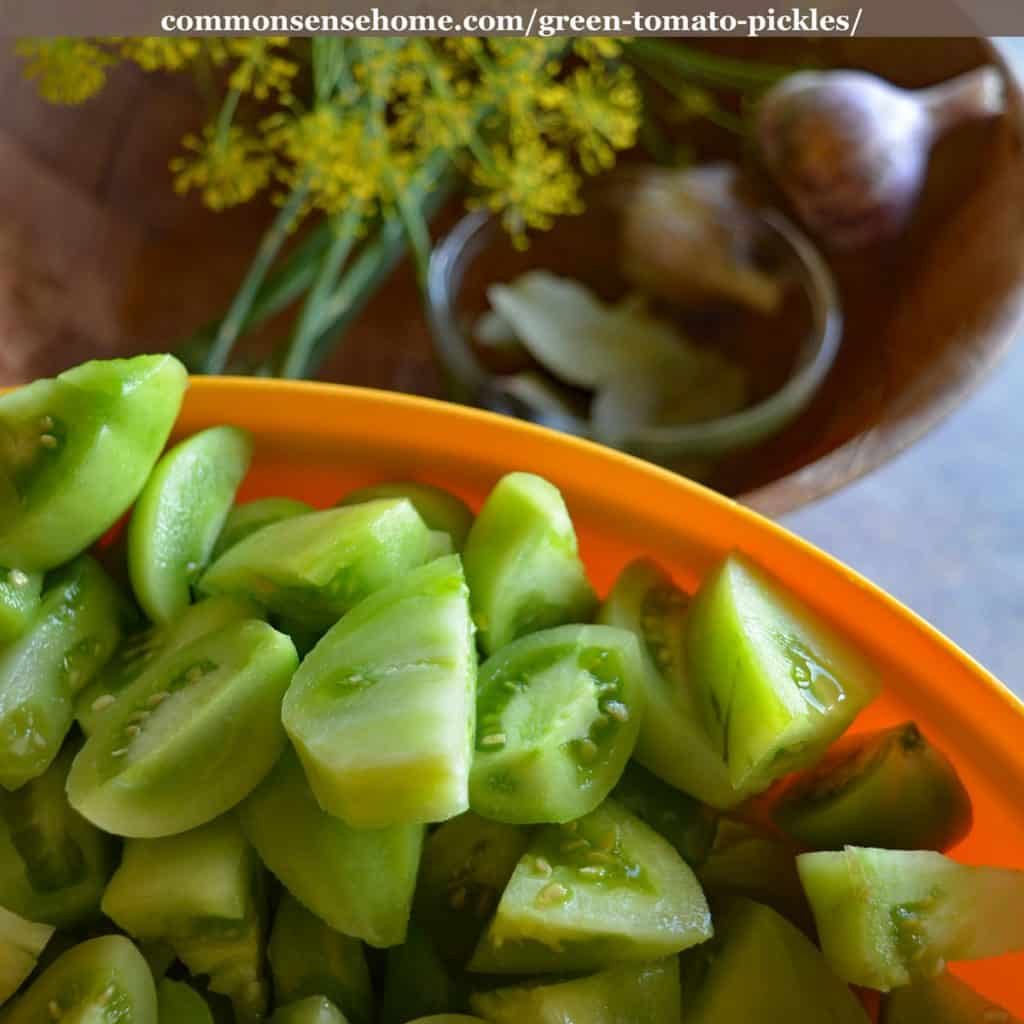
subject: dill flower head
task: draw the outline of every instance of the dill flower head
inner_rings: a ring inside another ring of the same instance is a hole
[[[287,37],[248,37],[226,39],[224,45],[228,57],[240,61],[229,76],[228,85],[239,92],[249,94],[262,101],[276,95],[283,102],[290,100],[293,80],[299,69],[298,64],[287,55],[291,40]]]
[[[36,82],[40,94],[50,102],[63,105],[74,105],[82,103],[100,91],[106,82],[107,69],[116,63],[116,58],[95,42],[83,39],[58,37],[45,39],[25,39],[16,44],[16,53],[27,61],[25,75]]]
[[[126,38],[120,41],[120,51],[123,56],[137,64],[145,71],[179,71],[188,67],[201,53],[202,45],[198,39],[185,37],[143,37],[141,38]]]
[[[249,201],[270,183],[274,162],[261,140],[236,124],[218,132],[216,125],[207,125],[200,136],[188,134],[182,142],[185,153],[173,158],[170,163],[175,189],[180,195],[192,190],[200,191],[204,203],[212,209],[220,210]]]

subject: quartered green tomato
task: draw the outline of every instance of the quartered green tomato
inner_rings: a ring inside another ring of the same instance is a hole
[[[72,723],[74,696],[111,657],[120,639],[123,607],[115,588],[98,564],[85,555],[49,578],[41,603],[26,631],[0,651],[0,785],[12,790],[43,773],[55,758]]]
[[[136,499],[166,441],[178,413],[187,380],[185,368],[174,357],[163,355],[83,364],[53,379],[41,380],[0,397],[0,565],[15,566],[25,571],[51,569],[75,557],[108,530]]]
[[[270,770],[286,742],[280,719],[280,701],[298,663],[293,643],[264,622],[249,620],[227,624],[151,665],[120,697],[86,742],[76,758],[68,780],[68,795],[73,807],[104,830],[119,835],[145,837],[167,836],[206,823],[236,805]]]
[[[185,983],[164,978],[157,984],[158,1013],[160,1024],[214,1024],[213,1016],[204,998],[194,989]]]
[[[373,995],[370,976],[362,943],[357,939],[337,932],[286,892],[278,906],[268,947],[268,958],[272,975],[275,999],[278,1004],[288,1004],[317,995],[325,996],[342,1011],[351,1024],[369,1024],[373,1016]]]
[[[686,662],[686,625],[690,598],[658,565],[644,558],[625,566],[599,611],[599,622],[631,631],[638,637],[644,669],[643,679],[647,705],[633,757],[648,770],[671,785],[722,811],[741,803],[747,794],[731,785],[728,766],[705,728],[703,709],[695,693]]]
[[[284,699],[282,717],[320,806],[356,827],[371,828],[445,820],[467,809],[476,665],[467,589],[458,556],[450,555],[411,572],[402,579],[366,598],[341,619],[305,658]]]
[[[259,861],[245,838],[234,815],[229,815],[182,834],[156,839],[137,839],[126,842],[123,858],[103,897],[103,912],[138,941],[166,941],[194,975],[208,975],[211,990],[231,997],[239,1020],[255,1020],[266,1010],[267,986],[263,976],[264,938],[264,914]]]
[[[961,864],[932,851],[903,851],[850,847],[842,851],[807,853],[797,857],[798,870],[817,924],[821,948],[836,973],[848,982],[883,991],[938,976],[947,962],[991,957],[1024,950],[1024,871]]]
[[[39,956],[54,933],[53,926],[31,922],[0,906],[0,1007],[9,999],[36,968]]]
[[[564,626],[528,635],[506,646],[481,666],[477,702],[476,751],[470,775],[470,803],[477,813],[495,820],[521,824],[568,821],[590,812],[604,799],[618,781],[633,750],[644,710],[641,666],[636,638],[626,631],[606,626]]]
[[[920,849],[945,850],[965,836],[973,820],[970,797],[951,762],[923,736],[912,721],[891,728],[844,738],[829,751],[824,760],[788,785],[772,814],[778,826],[808,849],[837,850],[847,845],[908,850]]]
[[[216,558],[242,540],[266,526],[287,519],[315,511],[313,507],[304,502],[285,497],[268,497],[233,506],[229,512],[214,548],[212,558]]]
[[[610,799],[590,815],[562,826],[549,826],[538,831],[520,861],[500,901],[497,913],[477,949],[468,969],[485,973],[563,973],[598,969],[619,962],[658,959],[705,941],[712,934],[711,917],[701,888],[691,870],[669,843]]]
[[[242,827],[266,866],[300,901],[334,929],[378,947],[396,946],[405,940],[425,830],[420,825],[405,825],[376,830],[354,829],[320,809],[308,785],[297,756],[289,749],[271,772],[238,809]]]
[[[136,504],[128,529],[128,564],[132,587],[142,608],[153,622],[166,623],[181,614],[191,603],[193,585],[205,568],[251,459],[252,443],[246,431],[223,425],[203,431],[178,444],[161,458],[148,480]]]
[[[445,969],[431,938],[413,922],[402,945],[390,948],[387,954],[385,978],[379,1018],[381,1024],[399,1024],[431,1014],[440,1013],[465,1002],[463,986]]]
[[[705,723],[716,749],[726,761],[732,786],[749,794],[767,788],[776,778],[814,764],[880,690],[880,679],[873,665],[843,637],[758,568],[739,555],[730,556],[704,580],[691,605],[687,626],[687,660],[692,682],[704,712]]]
[[[562,496],[552,483],[528,473],[511,473],[502,478],[492,491],[471,528],[464,550],[466,574],[470,588],[473,612],[484,652],[490,655],[517,638],[536,631],[568,623],[589,621],[597,602],[578,554],[576,535]]]
[[[271,1024],[347,1024],[345,1017],[329,1000],[322,996],[312,996],[297,1002],[283,1006],[276,1010],[271,1020]]]
[[[716,916],[716,932],[712,941],[683,955],[682,1004],[686,1009],[686,1024],[723,1024],[727,1022],[757,1022],[761,1024],[793,1024],[802,1020],[833,1024],[868,1024],[868,1016],[848,987],[833,972],[814,944],[799,930],[769,907],[741,899]]]
[[[212,564],[199,581],[199,591],[205,595],[232,594],[252,598],[289,622],[323,631],[335,624],[342,615],[370,593],[400,579],[427,559],[431,534],[410,502],[404,499],[390,499],[305,514],[272,523],[233,545]]]
[[[157,1001],[155,986],[146,961],[130,940],[119,935],[108,935],[76,945],[53,962],[8,1009],[4,1016],[4,1024],[35,1024],[65,1021],[84,1024],[158,1024]]]
[[[40,603],[44,575],[40,572],[27,573],[19,569],[6,569],[0,566],[0,648],[16,639],[28,628]]]

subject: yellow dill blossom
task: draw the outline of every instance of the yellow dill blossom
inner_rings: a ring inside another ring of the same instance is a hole
[[[180,195],[192,190],[199,190],[205,204],[216,211],[247,202],[266,187],[271,179],[274,161],[261,140],[236,124],[220,131],[213,125],[206,125],[201,136],[189,135],[182,141],[185,153],[172,159],[170,163],[175,189]]]
[[[116,57],[96,43],[82,39],[59,37],[44,39],[25,39],[16,44],[16,53],[27,61],[25,73],[28,78],[36,81],[37,87],[43,98],[55,104],[74,105],[82,103],[100,91],[106,83],[107,69],[117,62]]]
[[[239,92],[250,94],[259,100],[265,100],[276,94],[285,103],[290,98],[293,80],[298,71],[298,64],[286,55],[290,42],[289,37],[249,37],[245,38],[230,38],[225,41],[227,55],[240,61],[230,74],[228,85]]]
[[[557,216],[582,212],[582,204],[579,196],[580,178],[572,169],[565,151],[550,146],[540,135],[534,134],[506,145],[502,143],[493,146],[490,161],[473,166],[471,178],[482,194],[472,205],[482,205],[499,215],[517,246],[526,246],[526,231],[530,228],[545,230],[551,227]]]
[[[123,56],[137,64],[145,71],[178,71],[187,67],[198,57],[202,50],[202,45],[198,39],[185,37],[146,37],[142,38],[128,38],[121,41],[120,50]]]

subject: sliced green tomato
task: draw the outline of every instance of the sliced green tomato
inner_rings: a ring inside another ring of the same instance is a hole
[[[304,502],[286,497],[268,497],[233,506],[229,512],[215,544],[212,557],[217,558],[227,550],[257,531],[268,525],[315,511],[313,507]]]
[[[966,835],[973,819],[970,797],[951,762],[923,736],[912,721],[891,728],[844,738],[814,767],[787,787],[773,814],[778,826],[808,849],[837,850],[847,845],[896,849],[947,849]]]
[[[384,498],[406,498],[411,501],[426,525],[432,530],[447,534],[450,538],[453,551],[460,552],[464,546],[474,519],[473,514],[467,505],[459,498],[447,491],[429,484],[412,481],[394,481],[369,486],[348,493],[338,502],[338,506],[347,506]]]
[[[314,629],[327,629],[367,595],[401,578],[426,560],[431,534],[409,501],[403,499],[374,501],[355,506],[315,512],[272,523],[231,547],[212,564],[199,582],[199,591],[206,594],[228,593],[251,597],[287,620]]]
[[[223,426],[207,429],[178,444],[162,457],[145,485],[133,512],[127,534],[129,574],[138,601],[152,621],[163,624],[182,614],[191,602],[192,586],[207,565],[238,488],[248,469],[253,445],[247,433],[235,427]]]
[[[503,648],[481,666],[477,702],[476,751],[470,776],[470,803],[476,812],[488,818],[513,823],[564,822],[583,816],[598,806],[616,784],[633,750],[644,710],[641,663],[636,638],[626,631],[605,626],[563,626],[525,636]]]
[[[747,793],[758,792],[783,775],[811,766],[877,694],[880,686],[876,670],[853,646],[763,572],[739,555],[731,555],[706,578],[691,604],[687,630],[687,655],[692,681],[704,709],[706,725],[718,751],[726,761],[733,786]]]
[[[615,800],[669,841],[688,864],[695,868],[705,861],[714,841],[718,820],[716,815],[692,797],[667,784],[635,762],[630,762],[612,793]]]
[[[768,907],[744,899],[730,907],[725,914],[716,915],[716,934],[713,941],[686,954],[683,960],[683,1004],[686,1024],[728,1024],[755,1021],[759,1024],[792,1024],[804,1021],[825,1024],[869,1024],[867,1015],[852,992],[831,970],[819,951],[802,932]]]
[[[813,934],[813,920],[797,870],[796,849],[761,829],[745,823],[723,818],[719,823],[714,844],[706,860],[697,869],[698,878],[712,902],[742,897],[767,905],[808,934]]]
[[[468,967],[471,971],[494,973],[544,973],[593,970],[621,961],[638,961],[663,958],[708,939],[712,933],[710,914],[702,891],[691,870],[669,843],[610,799],[597,810],[579,821],[540,829],[517,866],[499,904],[498,910]]]
[[[264,781],[241,806],[239,814],[244,831],[266,865],[298,900],[338,931],[382,948],[399,944],[404,940],[414,892],[424,830],[421,826],[395,826],[380,830],[356,830],[321,810],[309,788],[297,756],[289,749]]]
[[[115,841],[94,827],[70,807],[65,792],[66,778],[79,744],[69,742],[48,770],[13,793],[0,793],[0,904],[26,918],[64,927],[84,923],[98,916],[101,895],[116,864],[117,850]]]
[[[686,626],[689,597],[663,570],[649,560],[637,560],[624,568],[601,608],[599,622],[628,630],[638,636],[644,668],[643,678],[648,708],[644,717],[633,756],[642,765],[669,784],[720,810],[730,809],[744,800],[746,794],[731,785],[727,763],[710,738],[686,665]]]
[[[6,569],[0,566],[0,648],[21,636],[28,628],[39,606],[43,582],[43,574],[39,572],[28,573],[18,569]]]
[[[50,579],[41,603],[27,631],[0,652],[0,785],[13,790],[41,774],[53,762],[73,721],[73,694],[86,685],[112,654],[120,639],[122,606],[113,584],[96,562],[84,555]]]
[[[81,943],[64,953],[44,971],[4,1014],[4,1024],[41,1024],[45,1022],[67,1022],[71,1024],[158,1024],[157,998],[154,983],[145,960],[130,940],[118,935],[108,935]]]
[[[471,999],[472,1008],[494,1024],[625,1024],[678,1024],[680,1012],[680,988],[678,959],[674,957],[653,962],[619,965],[589,976],[556,983],[506,988],[474,995]]]
[[[317,994],[329,998],[353,1024],[368,1024],[373,1015],[373,996],[370,977],[363,946],[358,940],[334,930],[286,892],[277,910],[268,947],[276,1003],[285,1005]]]
[[[430,937],[414,924],[409,930],[404,943],[388,950],[385,981],[380,1018],[381,1024],[399,1024],[433,1013],[441,1013],[464,1002],[458,986],[441,961]]]
[[[1007,1010],[984,997],[954,975],[944,973],[933,979],[894,989],[883,1001],[880,1024],[1021,1024],[1020,1018],[1012,1015]]]
[[[347,1024],[346,1017],[329,1000],[322,996],[312,996],[298,1002],[292,1003],[277,1010],[271,1019],[271,1024]]]
[[[263,937],[260,864],[233,815],[226,815],[216,821],[182,834],[156,839],[137,839],[126,842],[122,861],[103,897],[103,912],[138,941],[167,941],[193,974],[209,975],[211,990],[230,996],[241,1018],[252,1019],[262,1011],[266,1000],[266,984],[262,977]]]
[[[847,847],[844,851],[811,853],[797,857],[798,869],[817,924],[821,947],[836,972],[849,982],[884,991],[938,975],[946,962],[991,957],[1024,949],[1024,871],[963,865],[932,851],[900,851]]]
[[[49,570],[77,556],[112,526],[137,497],[165,443],[176,418],[187,381],[183,365],[167,355],[85,363],[53,379],[41,380],[0,397],[0,564],[28,570]]]
[[[249,620],[230,624],[202,637],[154,665],[121,695],[115,708],[88,739],[75,761],[68,779],[68,794],[73,808],[112,834],[141,837],[167,836],[209,822],[244,798],[271,768],[286,742],[280,720],[280,701],[297,665],[297,656],[292,641],[263,622]]]
[[[418,1018],[412,1021],[408,1024],[488,1024],[479,1017],[458,1014],[439,1014]]]
[[[75,716],[84,734],[91,735],[99,723],[116,713],[117,698],[154,664],[171,657],[194,641],[231,623],[260,617],[263,611],[253,602],[240,597],[220,596],[206,599],[190,607],[171,623],[151,627],[126,638],[109,662],[75,697]]]
[[[429,835],[424,847],[413,913],[431,937],[439,955],[450,965],[461,969],[470,958],[516,866],[526,849],[530,837],[527,829],[481,818],[470,811],[443,824]]]
[[[157,995],[159,1024],[214,1024],[213,1016],[206,1002],[200,994],[185,983],[163,978],[157,985]]]
[[[304,660],[283,701],[283,723],[301,758],[308,780],[322,808],[356,827],[371,828],[445,820],[467,809],[476,668],[467,590],[458,556],[449,556],[422,567],[365,599],[332,628]]]
[[[535,631],[567,623],[589,621],[597,601],[578,554],[576,536],[567,508],[557,488],[540,477],[525,473],[511,473],[502,478],[494,487],[470,530],[464,553],[467,580],[470,587],[473,612],[483,650],[490,655],[513,640]]]
[[[55,930],[53,926],[29,921],[0,906],[0,1005],[6,1002],[18,989],[35,968],[39,957]]]

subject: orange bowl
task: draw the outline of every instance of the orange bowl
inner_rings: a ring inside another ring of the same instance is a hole
[[[382,479],[415,478],[449,488],[476,507],[502,473],[524,469],[551,479],[563,492],[577,527],[584,559],[599,592],[606,592],[622,565],[641,554],[659,560],[685,585],[694,585],[714,561],[731,549],[742,549],[880,661],[888,683],[884,694],[854,728],[899,722],[911,717],[953,758],[973,797],[976,818],[972,832],[953,854],[960,860],[1024,868],[1024,704],[955,645],[884,592],[816,548],[764,518],[707,489],[641,461],[573,437],[469,408],[392,393],[331,385],[236,378],[194,378],[176,428],[180,435],[226,421],[248,429],[256,440],[254,465],[241,493],[244,499],[283,493],[323,507],[334,503],[348,489]],[[1017,1014],[1024,1014],[1024,954],[956,967],[973,985]]]

